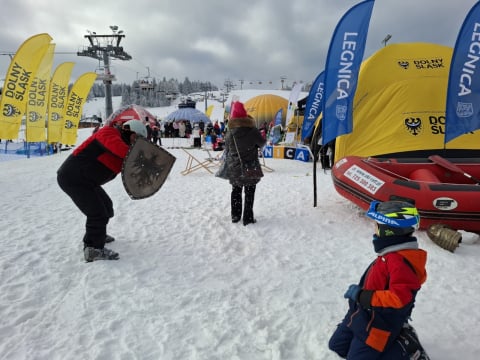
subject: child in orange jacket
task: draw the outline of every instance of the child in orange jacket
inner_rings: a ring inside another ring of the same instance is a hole
[[[426,252],[418,247],[417,239],[412,235],[420,222],[417,209],[409,202],[395,201],[380,202],[373,201],[366,215],[375,220],[377,229],[373,237],[373,244],[377,257],[366,270],[358,284],[350,285],[344,296],[349,302],[349,310],[329,341],[329,348],[343,358],[354,360],[386,359],[390,360],[411,359],[429,359],[419,342],[413,327],[408,324],[417,293],[426,279]]]

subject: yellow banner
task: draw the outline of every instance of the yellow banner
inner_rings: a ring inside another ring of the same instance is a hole
[[[214,107],[214,105],[210,105],[210,107],[209,105],[205,113],[208,118],[210,118],[212,112]]]
[[[89,72],[80,76],[74,84],[69,93],[64,114],[64,118],[61,144],[66,145],[75,146],[77,139],[77,133],[78,127],[82,114],[82,109],[91,88],[96,80],[97,74],[93,72]]]
[[[33,80],[28,92],[28,98],[26,114],[26,142],[42,142],[46,140],[46,117],[48,101],[48,93],[54,54],[55,44],[50,44],[46,54],[45,54],[39,67],[36,75]]]
[[[52,38],[48,34],[44,33],[30,37],[22,44],[17,51],[10,64],[5,79],[0,105],[1,112],[0,117],[0,139],[13,139],[18,137],[18,133],[21,123],[22,117],[25,113],[28,96],[28,91],[40,64],[49,47]]]
[[[64,111],[68,96],[68,87],[71,74],[74,66],[74,62],[65,62],[59,65],[58,65],[52,77],[50,84],[48,107],[47,141],[49,143],[56,143],[61,141],[62,127],[63,127]]]

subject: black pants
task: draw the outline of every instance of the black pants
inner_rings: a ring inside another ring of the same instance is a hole
[[[81,181],[81,175],[74,172],[63,171],[59,171],[57,178],[58,183],[62,190],[68,195],[83,214],[87,217],[86,222],[86,231],[83,240],[85,247],[103,248],[105,243],[107,225],[109,220],[114,214],[112,201],[108,195],[101,186],[97,186]]]
[[[243,222],[253,222],[254,218],[253,210],[254,200],[256,185],[251,185],[249,186],[232,186],[231,199],[231,214],[232,218],[241,218],[242,214],[242,188],[244,189],[245,197],[243,212]]]

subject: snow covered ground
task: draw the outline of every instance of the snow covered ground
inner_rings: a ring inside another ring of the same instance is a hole
[[[95,359],[264,360],[338,359],[327,348],[328,339],[348,307],[343,295],[348,285],[357,281],[374,256],[371,240],[374,225],[357,208],[336,193],[329,173],[318,172],[318,207],[313,207],[312,163],[267,158],[267,165],[276,171],[266,174],[258,186],[254,208],[257,224],[246,226],[231,223],[229,212],[230,185],[202,170],[182,177],[187,160],[182,149],[168,149],[177,159],[169,177],[160,191],[151,198],[135,201],[129,198],[119,177],[105,186],[114,201],[115,215],[109,225],[109,233],[118,239],[110,247],[120,253],[120,260],[85,263],[82,254],[82,240],[85,218],[56,184],[56,170],[70,152],[0,163],[0,185],[3,190],[0,243],[0,359]],[[479,358],[480,320],[480,242],[477,234],[465,233],[462,243],[455,253],[445,251],[430,241],[425,232],[418,232],[419,245],[428,251],[428,280],[418,295],[412,323],[433,360],[473,360]],[[79,130],[79,142],[89,135],[91,130]],[[195,150],[200,158],[207,155],[201,150]]]

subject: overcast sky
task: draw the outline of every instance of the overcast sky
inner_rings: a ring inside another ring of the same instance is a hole
[[[112,60],[112,70],[119,82],[128,83],[148,76],[167,79],[209,81],[221,88],[227,78],[240,88],[240,80],[244,80],[243,88],[258,87],[258,81],[277,89],[281,87],[280,77],[286,77],[285,84],[291,85],[295,81],[312,82],[324,68],[329,43],[336,25],[345,12],[360,1],[356,0],[152,0],[88,0],[76,1],[54,0],[2,0],[0,42],[0,79],[4,79],[11,57],[2,54],[16,51],[22,42],[31,36],[40,33],[49,33],[56,45],[55,66],[66,61],[76,62],[72,79],[88,71],[94,71],[100,66],[97,60],[75,54],[89,43],[84,37],[88,30],[100,34],[111,34],[110,25],[117,25],[126,35],[120,45],[134,58],[129,61]],[[431,42],[453,47],[462,23],[475,0],[377,0],[374,6],[367,40],[366,57],[378,50],[387,34],[393,35],[389,43],[408,42]]]

